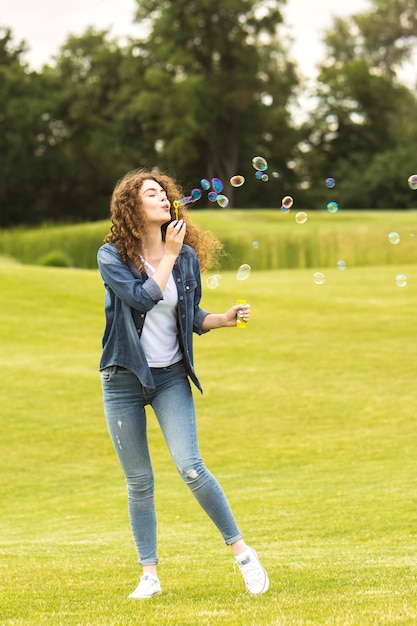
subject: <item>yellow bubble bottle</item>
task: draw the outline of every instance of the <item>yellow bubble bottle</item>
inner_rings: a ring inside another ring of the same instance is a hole
[[[239,315],[239,311],[238,310],[237,317],[236,328],[246,328],[246,323],[242,317],[242,315]],[[237,304],[242,305],[246,304],[246,300],[242,299],[238,299],[237,302]]]

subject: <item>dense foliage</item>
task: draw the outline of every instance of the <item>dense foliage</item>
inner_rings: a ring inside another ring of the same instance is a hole
[[[317,104],[304,128],[305,140],[299,147],[299,158],[305,179],[311,192],[308,196],[310,201],[323,199],[323,193],[316,192],[325,172],[338,179],[338,194],[345,206],[352,208],[384,208],[388,207],[407,208],[416,206],[416,197],[406,184],[408,176],[417,171],[417,157],[415,149],[417,138],[417,102],[415,88],[402,83],[399,77],[415,82],[415,72],[412,62],[416,52],[417,20],[417,0],[373,0],[371,9],[346,20],[336,19],[332,28],[326,36],[327,59],[321,66],[317,84],[313,94]],[[408,74],[403,70],[407,66]]]
[[[98,220],[107,217],[110,192],[119,176],[133,167],[155,165],[177,174],[186,192],[198,185],[201,178],[221,177],[233,207],[276,207],[284,193],[290,192],[307,207],[318,206],[326,200],[325,177],[337,178],[336,198],[351,208],[416,207],[416,194],[407,187],[407,176],[417,172],[417,100],[415,86],[402,81],[402,71],[416,51],[417,0],[372,0],[369,11],[345,19],[336,19],[325,39],[328,53],[312,91],[307,91],[283,42],[282,0],[234,0],[195,2],[187,0],[140,0],[136,17],[146,35],[122,45],[103,31],[88,30],[81,36],[68,38],[52,63],[35,73],[24,60],[25,44],[15,43],[7,25],[0,29],[0,226],[65,221]],[[263,155],[279,178],[266,185],[255,179],[250,159],[255,155]],[[300,125],[294,121],[294,102],[309,102],[309,114]],[[246,176],[245,185],[237,191],[227,181],[237,172]],[[209,205],[204,196],[198,206]]]

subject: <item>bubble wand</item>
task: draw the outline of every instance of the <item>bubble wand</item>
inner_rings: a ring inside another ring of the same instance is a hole
[[[177,200],[176,199],[173,203],[173,207],[175,212],[175,217],[178,222],[178,210],[179,204]]]

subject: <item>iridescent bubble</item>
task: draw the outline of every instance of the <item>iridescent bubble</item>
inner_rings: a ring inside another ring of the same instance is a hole
[[[290,196],[286,196],[282,198],[281,205],[283,207],[286,209],[290,209],[293,205],[294,201],[292,197]]]
[[[245,280],[249,277],[251,270],[251,266],[247,264],[242,264],[239,268],[236,275],[237,280],[241,281]]]
[[[212,184],[213,189],[218,193],[220,193],[223,189],[223,185],[222,181],[218,178],[212,178],[211,182]]]
[[[227,196],[220,194],[218,194],[216,200],[218,204],[221,208],[226,208],[229,204],[229,199]]]
[[[280,177],[280,175],[277,171],[273,171],[272,174],[273,178],[277,178],[276,179]]]
[[[257,241],[253,241],[252,244],[252,248],[254,249],[258,249],[259,247],[259,242]]]
[[[406,275],[402,274],[398,274],[395,279],[397,287],[403,287],[407,286],[408,280]]]
[[[184,206],[192,202],[192,197],[190,196],[185,196],[181,198],[177,201],[177,202],[179,206]]]
[[[321,272],[316,272],[315,274],[314,272],[313,279],[314,283],[318,285],[324,284],[325,280],[325,275]]]
[[[245,180],[245,178],[241,175],[236,175],[230,178],[230,182],[231,186],[236,187],[240,187],[244,184]]]
[[[295,217],[295,221],[299,224],[303,224],[307,221],[308,217],[306,212],[302,211],[300,211],[296,213]]]
[[[408,179],[408,183],[409,187],[413,190],[417,190],[417,174],[412,174]]]
[[[391,244],[396,245],[400,243],[400,234],[394,231],[392,232],[390,232],[388,236],[388,239]]]
[[[200,183],[203,190],[209,190],[211,186],[211,184],[209,180],[204,178],[202,179],[201,179]]]
[[[255,172],[255,177],[258,179],[262,179],[263,175],[263,172],[259,170]]]
[[[327,211],[332,214],[336,213],[338,211],[339,207],[338,203],[333,201],[327,204]]]
[[[267,182],[269,179],[269,178],[268,174],[263,173],[261,177],[261,179],[263,182]]]
[[[338,270],[343,271],[346,269],[346,262],[343,260],[338,260],[336,265]]]
[[[289,207],[281,206],[281,212],[285,214],[286,214],[290,213],[290,209]]]
[[[206,284],[208,288],[212,289],[216,289],[219,285],[220,279],[221,281],[221,277],[219,274],[215,274],[211,276],[209,276],[206,280]]]
[[[217,198],[218,195],[217,192],[214,191],[210,191],[208,194],[208,198],[210,202],[215,202]]]
[[[330,177],[325,180],[325,182],[326,186],[330,189],[334,188],[336,184],[336,182],[334,178]]]
[[[191,197],[193,201],[196,201],[200,199],[202,195],[202,193],[201,189],[197,188],[193,188],[191,192]]]
[[[268,165],[266,159],[260,156],[256,156],[252,158],[252,164],[254,168],[255,169],[259,171],[264,171],[268,169]]]

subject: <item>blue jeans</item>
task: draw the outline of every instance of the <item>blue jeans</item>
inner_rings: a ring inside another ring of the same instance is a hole
[[[145,405],[151,405],[155,413],[172,457],[181,476],[199,503],[221,533],[226,544],[231,544],[242,537],[222,488],[203,463],[199,452],[194,401],[189,381],[183,363],[179,362],[169,367],[151,369],[155,384],[155,389],[144,388],[134,373],[117,366],[108,367],[101,372],[104,409],[111,438],[127,481],[129,518],[141,566],[158,563],[156,544],[156,516],[154,502],[154,481],[147,439]]]

